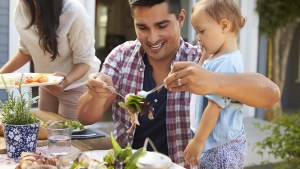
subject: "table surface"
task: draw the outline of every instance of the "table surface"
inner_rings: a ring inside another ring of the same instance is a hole
[[[72,146],[73,146],[82,151],[101,150],[107,150],[112,148],[111,139],[107,137],[101,137],[97,138],[80,140],[72,140]],[[54,120],[52,121],[61,120],[65,120],[67,119],[55,113],[37,110],[36,112],[35,112],[38,118],[43,121]],[[0,154],[5,154],[6,152],[4,141],[4,137],[0,137]],[[47,140],[39,140],[37,146],[40,147],[44,147],[48,145]],[[178,165],[173,163],[172,169],[181,169],[183,168]],[[5,147],[3,147],[1,149],[1,145]],[[1,159],[0,161],[0,167],[1,165]]]
[[[89,139],[79,140],[72,140],[72,145],[77,148],[83,151],[94,150],[107,150],[112,148],[112,146],[110,138],[106,137],[100,137],[98,138]],[[54,121],[58,120],[65,120],[67,119],[55,113],[37,110],[35,113],[39,119],[46,122],[46,121],[50,120]],[[1,136],[0,139],[0,154],[4,154],[6,153],[5,144],[3,136]],[[43,146],[47,146],[47,140],[39,140],[37,146],[39,147]]]

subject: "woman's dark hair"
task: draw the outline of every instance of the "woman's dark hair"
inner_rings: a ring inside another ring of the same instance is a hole
[[[55,60],[58,55],[59,55],[58,50],[58,44],[57,40],[58,34],[57,36],[56,31],[59,26],[59,19],[62,12],[63,0],[24,0],[26,1],[29,8],[30,9],[31,19],[29,25],[24,29],[28,29],[32,26],[36,26],[36,27],[38,31],[39,38],[39,42],[40,46],[44,49],[44,53],[46,51],[52,54],[51,58],[50,56],[51,61]]]
[[[166,2],[168,5],[169,9],[169,13],[174,14],[178,20],[179,16],[179,15],[182,9],[181,6],[181,0],[128,0],[131,10],[132,15],[133,15],[133,11],[134,7],[139,6],[151,7],[157,4],[160,4]]]

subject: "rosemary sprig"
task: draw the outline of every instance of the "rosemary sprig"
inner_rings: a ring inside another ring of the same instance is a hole
[[[38,120],[34,113],[31,109],[33,104],[37,102],[38,98],[38,96],[33,98],[32,95],[32,91],[30,87],[28,92],[23,92],[22,87],[23,80],[24,74],[22,74],[20,80],[17,90],[19,94],[19,96],[14,96],[14,91],[10,92],[9,88],[8,88],[4,78],[1,74],[1,80],[2,80],[9,98],[4,102],[3,103],[0,99],[0,110],[2,115],[1,119],[3,124],[18,125],[33,124],[37,122]],[[29,98],[27,99],[25,94],[29,94]]]

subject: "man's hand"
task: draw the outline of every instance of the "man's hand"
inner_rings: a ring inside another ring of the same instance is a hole
[[[101,73],[94,73],[90,74],[88,79],[87,86],[89,90],[88,93],[94,97],[102,98],[106,98],[109,97],[112,93],[108,88],[107,90],[107,86],[109,86],[113,85],[111,77]]]
[[[211,77],[212,72],[208,71],[195,62],[176,62],[173,67],[173,68],[170,73],[165,80],[166,86],[166,88],[173,92],[184,91],[189,91],[196,94],[203,94],[201,95],[207,94],[210,92],[214,84]]]

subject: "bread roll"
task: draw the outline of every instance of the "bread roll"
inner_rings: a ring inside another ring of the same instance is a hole
[[[46,140],[47,138],[47,128],[46,128],[42,126],[39,127],[38,140]]]
[[[3,132],[4,128],[3,130],[3,125],[4,124],[0,123],[0,136],[4,136],[4,130]]]

